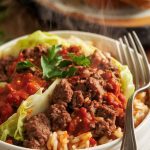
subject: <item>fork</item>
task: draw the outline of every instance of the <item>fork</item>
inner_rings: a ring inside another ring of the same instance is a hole
[[[134,130],[133,111],[133,101],[135,97],[137,94],[138,93],[150,87],[150,72],[149,65],[145,52],[139,39],[136,33],[134,31],[132,32],[127,34],[127,36],[125,36],[119,39],[120,43],[120,48],[118,52],[120,62],[124,64],[127,64],[129,68],[133,75],[133,77],[135,84],[135,91],[132,96],[128,99],[126,110],[125,121],[125,125],[123,137],[122,141],[121,148],[120,150],[137,150],[136,138],[135,137]]]

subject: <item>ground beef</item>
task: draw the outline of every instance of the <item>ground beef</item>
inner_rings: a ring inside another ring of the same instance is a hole
[[[97,99],[101,98],[105,91],[104,90],[99,81],[99,80],[96,79],[92,77],[90,77],[87,81],[87,86],[89,90],[90,94],[91,92],[92,99],[96,98]]]
[[[92,134],[94,138],[99,138],[103,136],[107,136],[108,135],[109,137],[114,130],[115,128],[115,126],[110,126],[109,122],[105,121],[104,118],[100,117],[97,117],[96,120],[95,127],[92,131]]]
[[[87,88],[86,85],[86,80],[80,79],[81,80],[77,80],[75,85],[74,85],[73,89],[77,91],[80,90],[78,91],[86,92]]]
[[[84,69],[81,73],[80,71],[80,76],[83,78],[87,78],[91,76],[93,73],[93,72],[88,69]]]
[[[77,73],[78,76],[79,74],[80,78],[88,78],[94,74],[95,72],[96,74],[97,69],[95,68],[89,68],[83,67],[79,67]]]
[[[100,63],[99,68],[103,70],[110,70],[111,68],[110,62],[106,59],[102,59]]]
[[[112,76],[112,71],[108,70],[105,70],[107,71],[103,72],[102,76],[104,80],[108,80],[107,81],[111,79],[113,75]]]
[[[29,68],[18,70],[15,71],[20,74],[23,73],[30,73],[37,77],[42,78],[43,74],[41,70],[39,68],[31,67],[33,68]]]
[[[8,81],[12,74],[16,71],[19,73],[25,72],[27,73],[29,72],[35,75],[35,76],[42,77],[42,72],[41,70],[37,68],[31,69],[32,68],[20,70],[16,70],[16,65],[18,61],[19,59],[20,61],[20,58],[24,60],[28,60],[32,62],[34,64],[39,67],[41,66],[40,59],[43,54],[46,54],[47,48],[44,47],[40,45],[38,46],[37,46],[31,49],[24,49],[19,55],[17,59],[11,56],[7,56],[7,57],[1,59],[0,62],[0,81]]]
[[[3,81],[8,81],[8,80],[10,76],[8,74],[9,72],[8,71],[9,67],[13,61],[14,59],[14,58],[10,56],[8,57],[2,58],[0,61],[0,79],[1,83]]]
[[[117,116],[116,119],[116,126],[118,126],[122,128],[123,130],[124,128],[124,122],[125,118],[125,114],[124,112],[121,116]]]
[[[28,119],[27,118],[24,125],[25,133],[25,139],[23,144],[25,147],[32,148],[40,148],[44,147],[47,141],[50,134],[50,128],[48,119],[45,115],[44,113],[40,113],[36,115]]]
[[[47,115],[50,121],[52,131],[63,130],[65,130],[68,125],[68,124],[71,120],[70,114],[67,112],[66,107],[62,104],[52,104],[54,105],[50,105],[47,111]]]
[[[110,108],[106,105],[101,105],[103,104],[99,105],[99,106],[96,112],[96,116],[101,117],[103,117],[105,119],[109,119],[113,121],[114,123],[116,119],[116,115],[115,111]]]
[[[109,59],[102,59],[100,63],[99,68],[100,69],[107,72],[106,73],[107,76],[108,74],[107,70],[108,72],[109,70],[112,74],[113,75],[115,76],[113,77],[120,78],[120,76],[119,69],[115,66],[113,65]]]
[[[89,100],[85,100],[84,105],[84,106],[87,110],[89,113],[90,111],[90,113],[95,115],[96,111],[100,104],[100,103],[94,100],[93,101]]]
[[[94,78],[98,79],[102,79],[102,74],[105,72],[102,70],[97,70],[93,75]]]
[[[52,102],[55,103],[64,102],[69,103],[71,100],[73,93],[72,89],[71,88],[71,84],[66,80],[68,79],[62,79],[60,84],[57,85],[53,93],[52,98]]]
[[[95,51],[93,55],[91,57],[91,66],[95,68],[99,67],[99,66],[101,62],[102,58],[99,53],[98,51]]]
[[[40,66],[40,59],[42,55],[46,54],[47,50],[47,48],[43,47],[45,46],[39,45],[31,49],[30,48],[28,49],[23,50],[22,52],[24,59],[27,59],[34,63],[35,65]]]
[[[41,146],[39,142],[40,141],[38,141],[34,138],[31,137],[30,139],[25,139],[23,145],[28,148],[37,149],[41,148]],[[44,146],[44,145],[43,144],[43,146]]]
[[[79,107],[83,107],[82,106],[84,102],[84,98],[81,91],[74,91],[72,101],[71,101],[73,109],[74,108]]]
[[[92,131],[94,137],[100,137],[104,135],[109,135],[107,136],[111,135],[111,133],[115,130],[116,126],[115,123],[116,119],[116,115],[115,111],[108,107],[109,106],[103,105],[100,104],[98,108],[96,110],[95,117],[96,115],[96,120],[95,127],[93,131],[93,133]]]

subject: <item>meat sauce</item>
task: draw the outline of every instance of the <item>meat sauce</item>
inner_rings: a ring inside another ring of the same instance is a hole
[[[121,85],[119,81],[118,69],[112,67],[112,66],[108,60],[103,61],[97,52],[91,56],[91,67],[87,68],[82,66],[78,66],[78,71],[75,76],[73,76],[67,79],[63,79],[59,85],[55,89],[53,93],[52,99],[53,103],[52,106],[57,105],[56,110],[59,105],[65,104],[66,110],[68,110],[72,118],[66,129],[68,133],[72,135],[77,136],[83,133],[93,130],[93,136],[101,136],[107,132],[109,137],[112,131],[116,128],[115,123],[121,116],[123,120],[126,104],[126,100],[121,90]],[[69,50],[64,49],[59,53],[65,58],[67,58],[67,51],[75,53],[80,56],[79,47],[72,46]],[[55,112],[50,112],[55,116],[55,120],[65,116],[59,114]],[[65,120],[61,122],[62,125],[59,124],[59,128],[65,124],[67,124]],[[56,128],[58,125],[57,121],[52,121]],[[95,145],[94,139],[91,139],[91,143]],[[99,113],[95,112],[99,111]],[[97,116],[95,115],[100,114]]]
[[[40,45],[32,49],[26,49],[19,53],[18,57],[9,59],[9,57],[3,60],[2,58],[3,64],[0,64],[4,66],[1,69],[2,72],[5,67],[7,70],[5,70],[7,77],[7,81],[9,81],[9,83],[7,83],[5,87],[0,87],[0,124],[1,124],[7,120],[17,109],[20,105],[22,101],[26,99],[31,95],[35,93],[41,87],[46,87],[48,86],[48,82],[38,75],[31,70],[25,70],[19,74],[16,70],[17,63],[25,60],[28,59],[38,67],[40,68],[40,60],[42,55],[46,53],[46,48]],[[67,52],[79,53],[79,49],[81,49],[77,46],[72,46],[67,49],[63,48],[60,52],[60,55],[64,57],[67,55]]]
[[[3,123],[6,119],[7,121],[8,117],[12,115],[17,109],[20,105],[22,101],[26,99],[31,95],[35,93],[40,87],[45,87],[46,83],[45,81],[35,76],[34,76],[30,73],[24,73],[22,74],[15,74],[15,75],[12,80],[11,83],[6,84],[6,86],[0,88],[0,123]]]
[[[77,111],[76,110],[75,115],[72,119],[72,120],[69,125],[68,130],[68,131],[70,134],[77,135],[90,131],[90,127],[91,127],[93,123],[94,125],[94,116],[91,115],[93,114],[88,113],[86,108],[83,107],[81,108]]]
[[[30,50],[30,51],[26,57],[25,51],[29,51],[28,49],[23,51],[24,52],[20,52],[17,58],[11,58],[11,62],[10,60],[9,64],[7,59],[5,60],[4,58],[4,66],[6,63],[6,68],[7,68],[6,72],[7,78],[7,82],[5,86],[4,87],[0,87],[0,124],[1,124],[7,120],[12,114],[16,112],[17,109],[20,105],[23,100],[25,100],[31,95],[37,92],[40,87],[47,87],[48,85],[47,81],[46,81],[32,72],[31,70],[25,70],[19,73],[16,70],[17,63],[26,60],[26,59],[27,56],[31,58],[31,57],[29,56],[34,55],[35,52],[33,51],[39,49],[39,55],[40,53],[40,48],[36,48],[32,50]],[[34,57],[34,59],[32,59],[32,63],[33,61],[36,65],[36,62],[40,61],[40,57]]]

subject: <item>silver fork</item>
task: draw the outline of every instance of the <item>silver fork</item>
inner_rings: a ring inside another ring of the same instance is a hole
[[[120,43],[120,51],[118,52],[120,61],[121,62],[128,65],[133,75],[133,77],[135,84],[135,90],[134,94],[130,97],[127,103],[126,111],[125,124],[124,133],[122,141],[121,149],[119,150],[137,150],[136,138],[135,137],[134,130],[133,111],[133,101],[137,93],[146,89],[150,87],[150,72],[149,65],[145,52],[139,39],[136,33],[133,31],[132,33],[128,33],[127,36],[125,36],[119,39]],[[132,49],[130,48],[131,46],[132,48]]]

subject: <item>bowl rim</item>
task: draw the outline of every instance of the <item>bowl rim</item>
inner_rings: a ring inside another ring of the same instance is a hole
[[[118,47],[119,41],[116,40],[109,37],[106,37],[106,36],[94,33],[86,32],[82,31],[66,30],[57,30],[55,31],[47,31],[47,32],[61,36],[65,35],[69,35],[70,33],[70,37],[72,35],[78,36],[76,37],[80,36],[85,36],[85,39],[88,35],[91,38],[95,37],[96,38],[102,38],[111,42],[117,45],[115,46]],[[103,150],[105,148],[109,148],[114,145],[119,144],[120,141],[121,143],[122,138],[118,138],[118,139],[113,140],[107,143],[93,147],[87,148],[84,150],[94,150],[98,149],[99,150]],[[12,148],[18,150],[32,150],[32,149],[19,146],[11,144],[5,142],[0,140],[0,145],[5,146],[8,148]],[[21,36],[12,40],[7,42],[0,46],[0,50],[10,46],[14,43],[23,38],[27,37],[30,34],[26,34],[28,35]],[[143,120],[135,129],[135,133],[136,133],[143,127],[145,123],[150,117],[150,109],[149,111],[146,115]],[[79,38],[83,39],[81,37]]]

